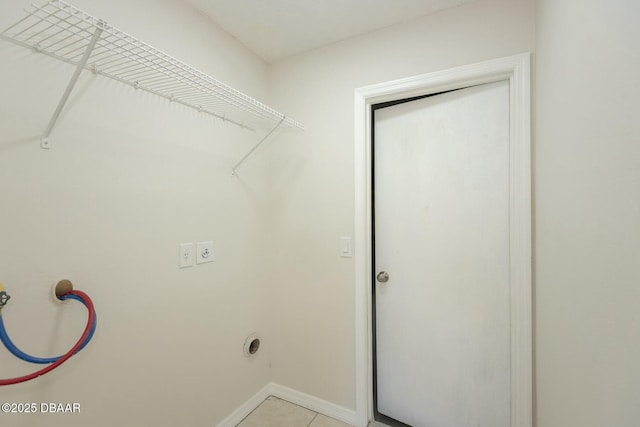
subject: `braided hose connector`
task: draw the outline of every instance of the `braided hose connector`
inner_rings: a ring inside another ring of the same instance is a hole
[[[6,305],[10,298],[10,297],[6,292],[3,284],[0,281],[0,310]]]

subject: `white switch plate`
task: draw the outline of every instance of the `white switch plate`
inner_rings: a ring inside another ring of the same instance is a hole
[[[194,265],[195,253],[195,248],[193,243],[183,243],[179,245],[179,268],[183,268],[190,267]]]
[[[352,251],[352,238],[350,237],[340,237],[340,255],[341,257],[350,258],[353,256]]]
[[[205,241],[203,242],[197,242],[196,264],[200,264],[214,261],[213,242],[211,241]]]

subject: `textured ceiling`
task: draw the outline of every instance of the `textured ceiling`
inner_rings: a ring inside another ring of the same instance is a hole
[[[269,62],[352,37],[409,20],[444,9],[454,7],[475,0],[183,0],[203,13],[259,56]]]

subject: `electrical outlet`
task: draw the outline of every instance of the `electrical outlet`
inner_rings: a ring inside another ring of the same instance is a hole
[[[195,256],[194,249],[194,243],[184,243],[179,245],[179,268],[185,268],[190,267],[194,265],[194,260]]]
[[[206,241],[204,242],[197,242],[196,264],[200,264],[214,261],[213,242],[211,241]]]

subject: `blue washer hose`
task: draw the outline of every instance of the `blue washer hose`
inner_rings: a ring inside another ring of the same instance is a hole
[[[64,356],[60,356],[51,358],[40,358],[31,356],[23,352],[15,346],[8,336],[2,317],[1,310],[0,311],[0,339],[9,352],[10,352],[15,356],[27,362],[38,364],[49,364],[54,363]],[[97,317],[91,328],[91,331],[82,345],[76,353],[82,350],[91,340],[95,331],[97,324]],[[87,307],[87,303],[79,296],[72,294],[61,295],[60,299],[63,300],[73,299],[80,302]]]

